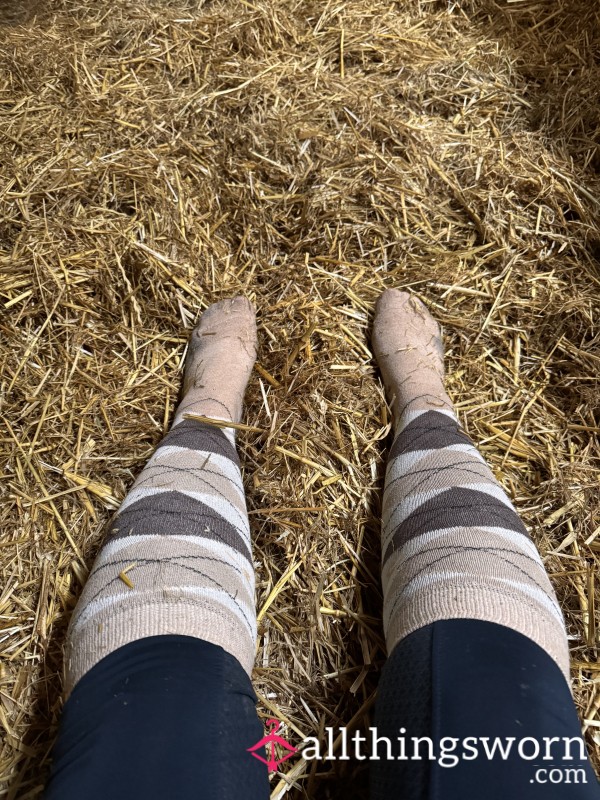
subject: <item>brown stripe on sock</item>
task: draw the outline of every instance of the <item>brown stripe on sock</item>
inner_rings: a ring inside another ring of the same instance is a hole
[[[185,419],[172,428],[161,441],[160,447],[169,446],[175,446],[218,454],[230,459],[239,467],[240,461],[235,447],[221,429],[209,424],[189,419]]]
[[[486,493],[461,487],[456,487],[443,492],[430,500],[426,501],[397,526],[383,558],[384,565],[391,553],[416,536],[435,530],[452,527],[491,526],[506,528],[523,534],[529,538],[529,534],[516,512],[498,499]]]
[[[238,529],[217,512],[199,500],[194,499],[180,492],[173,490],[145,497],[133,503],[118,514],[112,527],[108,541],[118,538],[135,535],[153,535],[157,536],[174,535],[196,536],[222,542],[245,556],[252,563],[251,551]]]
[[[432,450],[458,444],[467,444],[474,446],[471,440],[456,421],[446,414],[431,410],[420,415],[399,432],[394,441],[389,456],[390,461],[397,455],[421,450]]]

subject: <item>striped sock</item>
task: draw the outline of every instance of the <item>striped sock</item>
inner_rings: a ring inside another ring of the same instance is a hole
[[[373,344],[389,392],[394,396],[397,427],[387,466],[382,511],[382,580],[384,596],[384,627],[388,652],[409,633],[438,620],[464,618],[483,620],[505,625],[533,640],[554,658],[569,681],[569,657],[564,621],[553,590],[537,550],[519,516],[485,462],[459,424],[444,389],[440,330],[422,305],[403,293],[389,289],[379,300],[374,327]],[[425,359],[434,362],[435,368],[427,372],[419,368]]]
[[[245,298],[239,297],[210,306],[193,333],[186,366],[183,398],[171,429],[145,467],[119,509],[108,538],[98,556],[72,618],[67,639],[67,692],[100,659],[127,643],[152,635],[175,634],[193,636],[221,646],[238,659],[249,675],[253,668],[256,634],[256,616],[254,596],[254,572],[244,491],[233,431],[183,417],[186,412],[238,422],[242,412],[242,398],[256,355],[256,326],[253,308]]]

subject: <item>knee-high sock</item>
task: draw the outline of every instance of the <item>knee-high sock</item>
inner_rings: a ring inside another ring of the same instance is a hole
[[[211,305],[192,336],[184,384],[184,396],[172,427],[134,484],[118,512],[108,538],[98,556],[71,621],[67,639],[66,678],[67,692],[101,658],[125,644],[145,637],[164,634],[190,635],[219,645],[238,659],[250,675],[255,655],[256,617],[254,594],[255,581],[245,497],[233,431],[184,417],[184,412],[230,419],[240,417],[242,397],[254,361],[256,330],[254,310],[244,297]]]
[[[466,618],[496,622],[516,630],[533,640],[553,657],[569,681],[569,656],[563,617],[539,554],[525,527],[502,488],[450,409],[419,409],[410,411],[410,406],[401,416],[387,465],[382,514],[382,578],[384,594],[384,622],[388,652],[407,634],[436,620]]]

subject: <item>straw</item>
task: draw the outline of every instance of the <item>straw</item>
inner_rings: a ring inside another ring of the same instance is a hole
[[[0,1],[0,484],[0,726],[0,797],[39,797],[61,708],[63,652],[67,622],[114,511],[169,426],[178,394],[186,342],[203,309],[217,300],[243,292],[257,306],[260,348],[237,435],[254,542],[260,619],[255,676],[260,713],[291,722],[283,734],[297,747],[298,732],[319,737],[326,726],[366,727],[385,654],[379,581],[381,488],[392,426],[368,339],[374,304],[382,289],[393,286],[417,293],[444,327],[449,390],[464,424],[516,504],[543,556],[565,614],[572,652],[574,696],[597,767],[600,730],[598,669],[600,425],[599,119],[598,5],[587,0],[345,2],[130,0],[55,0],[39,5]],[[290,759],[271,785],[277,797],[365,797],[366,765],[344,762],[314,765]],[[135,568],[121,577],[135,586]]]

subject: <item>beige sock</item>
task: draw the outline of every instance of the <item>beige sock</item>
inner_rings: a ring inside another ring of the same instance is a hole
[[[71,621],[67,641],[67,691],[103,657],[129,642],[152,635],[181,634],[203,639],[221,646],[237,658],[248,673],[252,670],[255,652],[256,626],[253,565],[248,518],[234,432],[183,417],[186,412],[239,422],[242,412],[242,398],[256,355],[256,325],[253,307],[245,297],[238,297],[215,304],[203,313],[199,326],[193,332],[186,362],[183,397],[171,429],[133,485],[118,512],[108,538],[98,556]]]
[[[382,579],[384,595],[384,624],[388,653],[406,635],[437,620],[467,618],[490,621],[505,625],[532,639],[554,658],[569,681],[569,656],[564,621],[545,568],[526,529],[503,490],[465,432],[461,428],[443,384],[443,348],[439,329],[421,301],[396,289],[385,291],[378,300],[373,328],[373,346],[395,414],[395,437],[389,456],[385,482],[382,517]]]
[[[243,395],[256,358],[257,338],[255,311],[249,300],[241,295],[213,304],[202,315],[201,321],[191,335],[183,382],[183,399],[178,408],[174,424],[182,420],[185,413],[194,413],[217,419],[240,422],[242,413]]]

